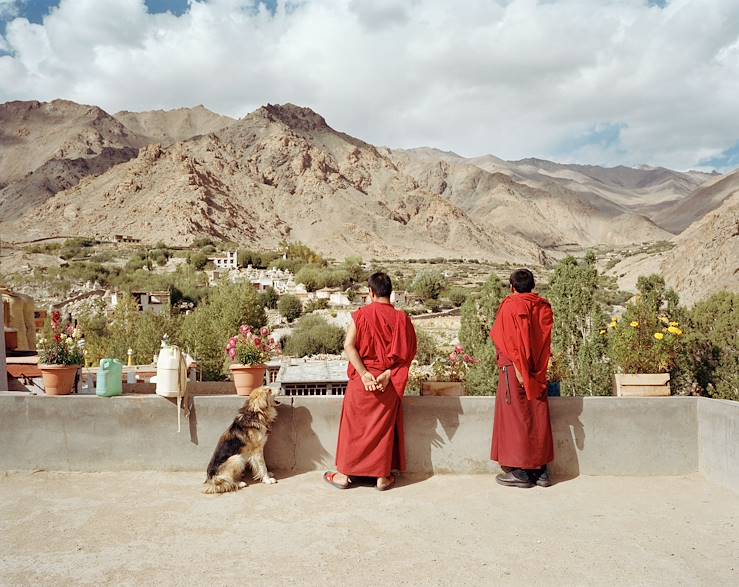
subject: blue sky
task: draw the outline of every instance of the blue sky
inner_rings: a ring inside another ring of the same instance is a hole
[[[11,0],[0,0],[0,101],[64,99],[101,106],[105,111],[166,109],[199,105],[238,118],[266,103],[290,102],[315,109],[334,127],[375,144],[403,148],[430,146],[472,157],[489,153],[507,159],[534,157],[596,165],[660,165],[677,169],[732,169],[739,166],[739,0],[291,0],[123,0]]]

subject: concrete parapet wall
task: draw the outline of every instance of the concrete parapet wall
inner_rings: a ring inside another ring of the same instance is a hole
[[[31,469],[97,471],[126,470],[204,470],[220,434],[225,430],[244,400],[236,396],[195,397],[191,420],[182,419],[182,432],[177,433],[177,413],[174,401],[151,395],[127,395],[111,398],[88,396],[47,397],[41,396],[0,396],[0,470]],[[667,398],[552,398],[551,403],[556,459],[552,469],[562,475],[685,475],[699,470],[697,398],[675,397]],[[495,397],[410,397],[403,399],[409,473],[480,473],[498,471],[497,465],[489,460]],[[279,416],[266,449],[268,466],[279,473],[329,468],[333,465],[342,398],[320,397],[280,398]],[[719,418],[724,412],[734,419],[725,423],[726,434],[734,434],[733,453],[722,453],[721,433],[707,430],[701,436],[707,444],[700,450],[701,468],[722,483],[739,487],[736,446],[739,433],[739,406],[701,399],[704,420]]]
[[[697,428],[699,451],[699,471],[710,481],[735,489],[739,489],[739,402],[702,398],[698,398],[697,405]]]

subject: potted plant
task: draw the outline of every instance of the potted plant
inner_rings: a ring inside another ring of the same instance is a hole
[[[230,367],[236,389],[238,395],[248,395],[256,388],[263,385],[267,362],[274,356],[280,353],[280,347],[271,335],[269,328],[265,327],[255,330],[246,325],[241,325],[238,334],[230,339],[226,348],[226,353],[232,363]]]
[[[37,348],[39,359],[39,368],[42,374],[45,393],[49,395],[69,395],[72,391],[78,370],[83,362],[83,351],[80,344],[82,336],[81,329],[70,324],[62,326],[60,313],[54,310],[51,317],[51,330],[47,337],[41,336],[37,342]]]
[[[609,337],[609,354],[615,368],[615,392],[617,396],[670,396],[670,372],[674,367],[682,342],[683,332],[678,323],[664,314],[656,314],[633,311],[627,313],[623,319],[613,318],[606,329],[601,330],[601,334]]]
[[[464,351],[463,347],[458,345],[446,359],[439,359],[432,364],[432,374],[430,378],[421,382],[421,395],[440,396],[460,396],[465,395],[464,384],[469,367],[479,362]]]

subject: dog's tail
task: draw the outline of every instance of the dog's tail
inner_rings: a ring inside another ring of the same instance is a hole
[[[208,478],[204,483],[203,493],[208,494],[219,494],[238,490],[238,484],[232,480],[225,477],[217,476]]]

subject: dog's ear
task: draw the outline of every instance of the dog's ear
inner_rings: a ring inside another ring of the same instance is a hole
[[[261,412],[267,409],[268,405],[268,397],[270,392],[269,388],[263,386],[252,390],[248,403],[251,410]]]

